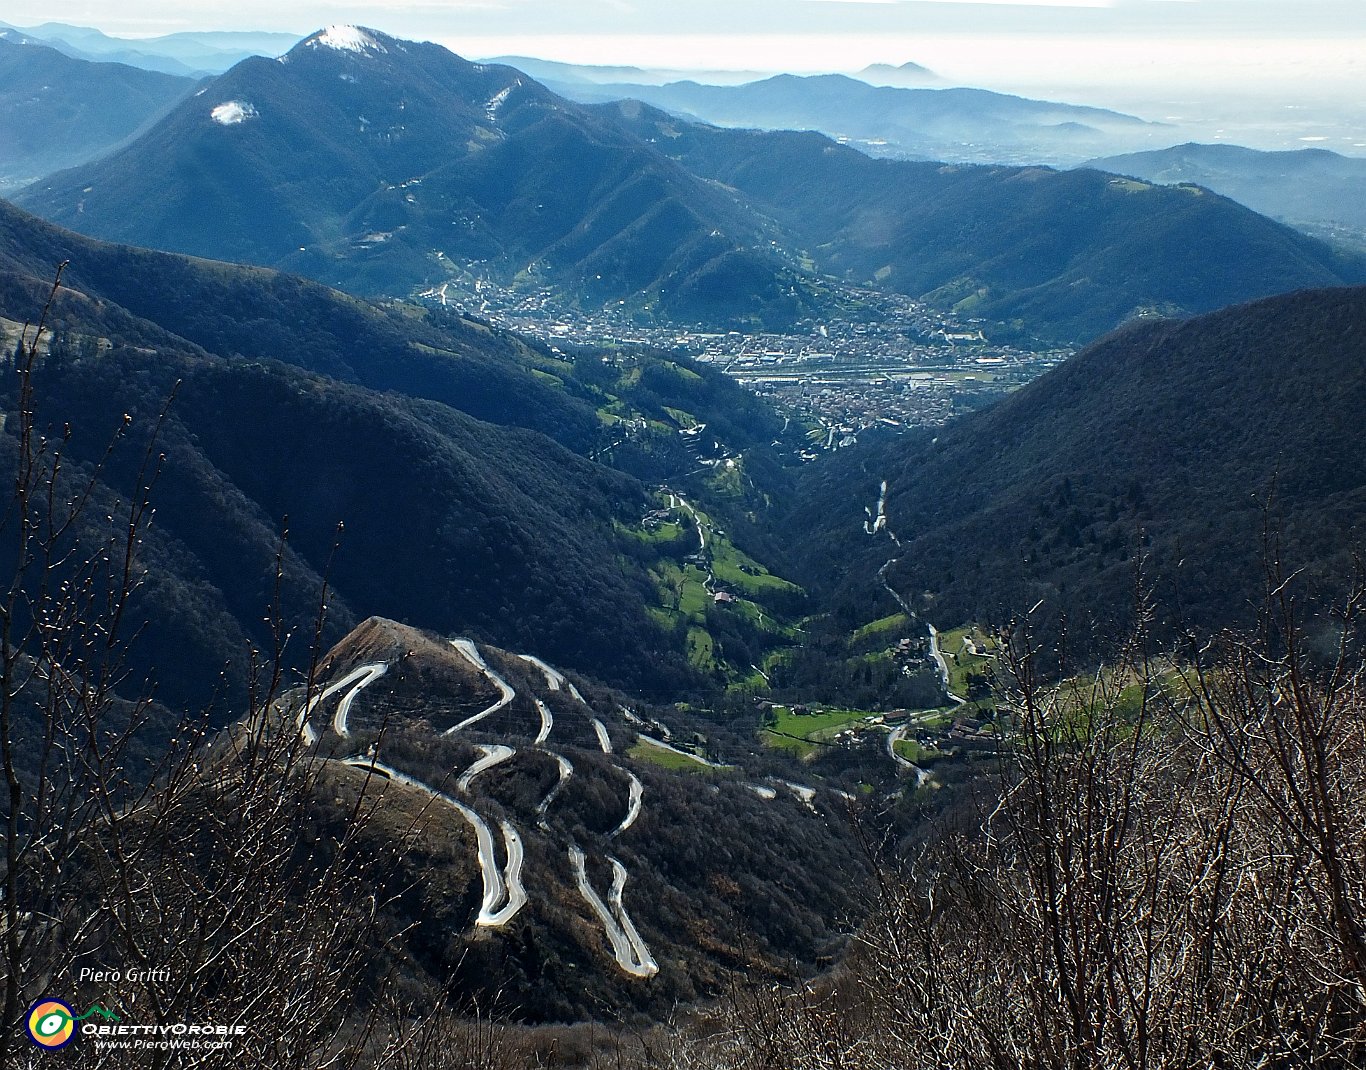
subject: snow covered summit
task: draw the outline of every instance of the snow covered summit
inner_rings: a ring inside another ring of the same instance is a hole
[[[303,43],[310,48],[324,47],[361,54],[370,51],[384,53],[388,51],[372,33],[363,28],[351,25],[331,25]]]

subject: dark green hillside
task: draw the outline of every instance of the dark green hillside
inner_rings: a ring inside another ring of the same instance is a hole
[[[1057,172],[1046,168],[980,167],[872,159],[816,134],[733,131],[683,123],[637,105],[607,105],[635,130],[699,175],[731,186],[784,227],[821,269],[858,283],[893,289],[996,325],[996,333],[1022,331],[1065,340],[1090,339],[1137,315],[1197,313],[1277,292],[1366,280],[1366,262],[1335,254],[1326,246],[1211,193],[1192,187],[1163,188],[1092,171]]]
[[[100,63],[71,58],[14,30],[0,32],[0,190],[18,187],[47,174],[85,162],[106,152],[165,114],[195,87],[192,79],[151,72],[118,63]]]
[[[92,236],[203,256],[282,267],[355,292],[404,296],[470,264],[500,284],[552,290],[591,302],[626,300],[644,309],[711,322],[787,322],[804,310],[806,298],[792,291],[795,278],[772,252],[764,228],[725,194],[693,176],[611,123],[557,96],[511,68],[470,64],[437,45],[404,42],[372,31],[356,31],[369,43],[354,49],[329,45],[327,33],[315,34],[279,60],[246,59],[95,170],[78,169],[35,186],[25,196],[29,207]]]
[[[160,574],[198,580],[210,604],[260,641],[254,622],[269,601],[272,557],[287,518],[290,546],[304,568],[292,579],[306,590],[330,567],[331,613],[338,628],[370,613],[389,613],[441,630],[505,636],[510,644],[554,652],[563,662],[603,670],[635,662],[635,679],[655,659],[669,665],[662,638],[653,646],[633,578],[617,565],[612,522],[632,520],[644,509],[642,493],[630,480],[575,457],[537,435],[479,423],[443,405],[377,396],[270,362],[239,363],[159,353],[154,364],[135,352],[117,349],[99,359],[53,363],[41,376],[39,405],[85,431],[74,442],[75,457],[95,458],[111,412],[129,412],[144,430],[157,402],[180,381],[170,419],[159,444],[168,461],[156,491],[158,532],[182,553],[181,569],[170,559]],[[184,612],[155,599],[148,605],[150,662],[176,642]],[[106,471],[105,482],[126,493],[142,455],[135,440]],[[204,652],[222,659],[235,653],[212,621],[195,620],[187,630],[204,636]],[[296,624],[313,608],[302,593],[288,607]],[[214,663],[197,659],[200,673]]]
[[[896,588],[941,626],[972,619],[999,620],[1044,600],[1046,617],[1069,612],[1077,641],[1086,644],[1086,621],[1114,622],[1130,612],[1137,556],[1158,595],[1163,627],[1183,620],[1207,629],[1243,619],[1260,591],[1265,502],[1282,530],[1284,559],[1332,594],[1353,574],[1352,554],[1366,539],[1366,477],[1359,463],[1366,406],[1366,288],[1309,292],[1279,297],[1186,321],[1138,324],[1101,341],[988,412],[959,421],[930,437],[852,453],[814,475],[797,522],[820,525],[803,552],[813,576],[844,552],[857,557],[844,578],[865,593],[882,561],[897,556],[887,575]],[[862,507],[875,498],[880,479],[889,481],[887,516],[902,545],[862,534]]]
[[[173,337],[211,352],[250,358],[271,358],[376,390],[389,390],[440,401],[485,420],[534,428],[581,449],[591,445],[596,424],[591,407],[536,373],[545,358],[515,337],[457,317],[443,317],[439,325],[426,322],[416,311],[385,310],[306,281],[273,272],[205,262],[91,241],[49,225],[0,201],[0,285],[25,286],[34,299],[58,262],[71,261],[66,284],[99,300],[81,307],[81,324],[139,344],[154,345]],[[36,315],[38,304],[32,303],[10,318]]]
[[[399,306],[384,309],[277,273],[107,245],[70,234],[0,203],[0,319],[10,321],[7,357],[19,323],[37,318],[56,262],[70,261],[54,319],[56,334],[39,370],[41,412],[50,423],[74,428],[69,463],[93,463],[125,413],[133,417],[129,438],[102,474],[107,514],[134,488],[141,442],[173,388],[177,392],[159,447],[168,459],[156,490],[157,522],[146,549],[149,578],[141,610],[154,622],[143,648],[171,702],[201,697],[225,660],[239,659],[231,680],[239,685],[244,641],[266,642],[261,617],[271,597],[274,556],[288,526],[285,622],[295,628],[312,619],[323,573],[330,575],[332,625],[340,629],[377,612],[449,633],[466,632],[542,653],[622,686],[669,690],[707,682],[686,660],[688,637],[658,620],[658,570],[681,551],[637,536],[642,516],[657,505],[634,476],[706,498],[713,470],[699,462],[723,448],[734,460],[718,493],[738,514],[768,507],[768,492],[785,478],[767,450],[782,421],[720,374],[650,352],[562,358],[456,314]],[[713,429],[705,445],[680,433],[703,422]]]
[[[607,455],[615,466],[652,482],[673,479],[697,466],[677,434],[682,420],[708,423],[714,435],[736,450],[766,448],[783,425],[772,410],[716,370],[668,355],[639,352],[562,357],[450,310],[402,305],[379,306],[277,272],[213,263],[89,240],[55,227],[0,201],[0,292],[7,290],[14,320],[36,315],[55,264],[70,261],[65,283],[96,300],[82,304],[71,326],[147,346],[166,344],[251,359],[270,358],[371,389],[442,402],[485,421],[539,430],[582,454]],[[650,423],[623,433],[621,423],[638,416]]]

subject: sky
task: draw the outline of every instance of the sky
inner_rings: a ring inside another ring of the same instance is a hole
[[[330,23],[356,23],[408,38],[434,40],[469,58],[520,54],[576,62],[793,72],[854,71],[872,62],[917,62],[960,84],[1136,110],[1153,119],[1198,110],[1209,122],[1274,121],[1280,108],[1292,123],[1313,112],[1307,131],[1335,116],[1334,141],[1366,141],[1366,0],[811,0],[297,0],[286,6],[275,0],[153,0],[5,0],[3,21],[24,27],[51,20],[90,26],[126,37],[196,29],[254,29],[306,33]]]

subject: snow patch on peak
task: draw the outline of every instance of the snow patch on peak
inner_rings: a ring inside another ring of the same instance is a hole
[[[328,27],[307,42],[309,47],[324,47],[361,54],[367,51],[387,52],[386,48],[372,35],[360,27],[349,25],[334,25]]]
[[[240,124],[258,116],[256,109],[249,103],[233,100],[219,105],[212,110],[211,117],[214,122],[227,126]]]

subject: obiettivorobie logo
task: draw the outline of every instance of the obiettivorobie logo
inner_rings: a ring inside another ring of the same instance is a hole
[[[81,1015],[77,1015],[71,1005],[62,1000],[50,997],[42,997],[30,1007],[26,1021],[29,1038],[35,1045],[48,1050],[60,1049],[71,1043],[75,1039],[77,1023],[96,1016],[107,1022],[119,1022],[119,1016],[97,1004]]]
[[[26,1018],[27,1033],[33,1044],[47,1050],[58,1050],[72,1043],[78,1035],[98,1049],[220,1051],[230,1048],[248,1035],[248,1026],[188,1023],[132,1024],[125,1022],[120,1015],[97,1004],[78,1015],[68,1001],[45,995],[31,1005]]]

